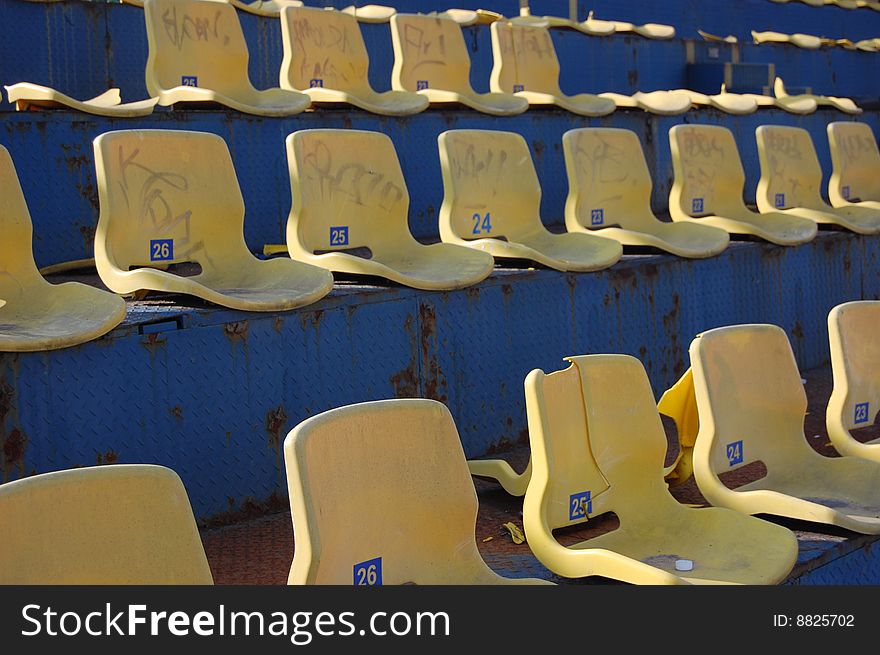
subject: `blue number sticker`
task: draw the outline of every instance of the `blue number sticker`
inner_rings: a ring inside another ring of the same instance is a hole
[[[727,458],[730,466],[743,463],[744,459],[743,444],[743,440],[737,441],[727,445],[726,450]]]
[[[775,196],[775,207],[780,208],[785,208],[785,193],[776,193]]]
[[[513,87],[513,93],[521,92],[524,91],[524,85],[520,84],[515,84]]]
[[[382,586],[382,558],[378,557],[354,565],[353,572],[354,586]]]
[[[586,518],[592,512],[591,491],[584,491],[570,495],[570,503],[569,507],[570,511],[569,520],[574,520]]]
[[[181,85],[184,86],[194,87],[198,87],[198,83],[197,76],[181,76]]]
[[[168,261],[173,260],[174,256],[173,249],[173,239],[164,239],[160,240],[150,240],[150,261]]]
[[[704,199],[701,197],[697,198],[692,198],[692,213],[702,213],[704,210]]]
[[[869,403],[867,402],[855,404],[854,423],[858,424],[868,422],[869,418]]]
[[[309,87],[312,88],[323,88],[324,84],[323,79],[317,78],[312,78],[309,82]]]
[[[427,80],[417,80],[416,86],[418,91],[419,90],[429,89],[429,84]]]
[[[843,198],[848,200],[850,197],[850,186],[846,185],[842,187],[841,192]]]
[[[475,222],[471,234],[478,235],[484,232],[487,233],[491,233],[492,228],[490,214],[488,211],[483,217],[478,213],[473,214],[472,219]]]
[[[604,211],[603,207],[598,209],[591,209],[591,225],[602,225],[604,222]]]
[[[330,246],[345,246],[349,244],[349,230],[348,226],[332,226],[330,229]]]

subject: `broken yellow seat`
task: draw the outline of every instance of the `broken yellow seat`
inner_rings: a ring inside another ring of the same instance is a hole
[[[523,525],[531,550],[550,571],[571,579],[597,575],[638,584],[775,584],[785,579],[797,559],[798,546],[794,533],[783,527],[722,508],[694,508],[681,504],[668,492],[663,467],[667,442],[647,376],[639,360],[625,355],[591,355],[566,358],[572,366],[549,375],[535,369],[526,377],[525,388],[533,469],[523,505]],[[557,542],[553,530],[584,523],[609,512],[617,514],[619,528],[568,547]]]
[[[692,106],[692,101],[689,94],[678,91],[663,91],[643,92],[639,91],[631,95],[609,92],[600,93],[599,97],[613,100],[616,106],[620,108],[639,108],[647,112],[660,115],[677,115],[687,112]]]
[[[699,420],[693,383],[693,371],[689,367],[679,380],[671,387],[664,392],[658,403],[658,413],[671,418],[675,421],[679,451],[674,461],[664,469],[664,476],[667,482],[672,486],[680,485],[689,480],[693,473],[693,450],[699,430]]]
[[[0,297],[4,301],[0,308],[0,352],[45,351],[77,345],[99,337],[109,332],[123,321],[126,315],[126,304],[121,298],[88,285],[72,282],[55,285],[48,282],[38,271],[32,251],[33,231],[31,219],[11,157],[4,147],[0,146],[0,252]]]
[[[392,90],[378,94],[371,86],[368,79],[369,58],[357,19],[352,15],[338,11],[316,8],[284,8],[281,20],[281,27],[284,56],[281,67],[280,84],[282,88],[303,92],[311,98],[313,104],[352,105],[373,113],[388,115],[408,115],[420,112],[430,105],[425,96],[405,91]]]
[[[815,101],[818,106],[830,106],[845,113],[857,115],[863,113],[863,110],[857,106],[855,102],[850,98],[820,95],[815,95],[811,93],[791,96],[787,93],[783,80],[779,77],[776,77],[774,83],[774,92],[778,100],[784,100],[811,99]]]
[[[294,555],[289,577],[289,584],[391,585],[404,584],[549,584],[547,580],[503,578],[485,564],[474,541],[478,502],[452,416],[442,403],[424,399],[402,399],[361,403],[333,409],[304,420],[291,431],[283,443],[295,540]]]
[[[712,505],[731,508],[746,514],[768,514],[834,525],[867,534],[880,534],[880,463],[854,457],[824,458],[808,444],[804,434],[804,419],[807,409],[807,399],[793,353],[785,331],[775,325],[740,325],[710,330],[698,336],[689,347],[700,427],[693,454],[694,474],[701,493]],[[721,481],[719,475],[755,462],[763,462],[767,476],[732,489]]]
[[[161,466],[116,464],[106,466],[79,468],[35,475],[0,485],[0,525],[4,526],[0,549],[0,584],[36,585],[95,584],[156,585],[213,584],[212,577],[186,491],[179,477],[171,470]]]
[[[550,34],[546,28],[515,24],[504,21],[496,21],[490,25],[494,63],[490,78],[490,89],[495,92],[507,92],[525,98],[531,106],[558,106],[573,113],[585,116],[601,116],[609,114],[615,110],[616,106],[613,100],[586,93],[569,96],[564,94],[559,87],[560,66]]]
[[[218,103],[244,113],[268,116],[285,116],[299,113],[309,107],[310,99],[304,94],[281,88],[256,90],[248,77],[248,50],[235,8],[228,3],[211,0],[145,0],[144,12],[149,50],[146,68],[146,86],[151,96],[158,96],[160,105],[169,106],[178,103]]]
[[[286,140],[293,202],[287,226],[287,244],[291,257],[332,271],[382,277],[404,285],[427,290],[445,290],[466,287],[484,279],[493,271],[494,261],[491,256],[456,245],[440,243],[424,245],[415,240],[408,228],[409,196],[394,146],[390,138],[383,133],[355,130],[312,129],[292,133]],[[368,258],[354,253],[358,249],[368,249]]]
[[[674,181],[670,191],[669,210],[673,221],[696,222],[721,228],[733,235],[743,235],[760,238],[779,245],[798,245],[813,240],[817,231],[817,224],[812,220],[779,212],[769,213],[756,213],[746,207],[743,197],[745,175],[733,135],[727,128],[707,125],[675,125],[669,131],[674,177]]]
[[[223,139],[213,134],[175,130],[127,130],[104,133],[94,140],[100,212],[95,241],[95,264],[105,285],[120,294],[148,291],[188,294],[230,308],[254,311],[276,311],[292,309],[317,301],[332,290],[332,276],[324,270],[285,258],[260,261],[249,252],[243,236],[244,205],[229,152]],[[163,269],[183,262],[197,264],[202,271],[188,278]]]
[[[651,176],[637,135],[629,130],[610,128],[581,128],[565,132],[562,139],[569,189],[565,210],[566,226],[569,232],[596,232],[615,239],[625,246],[652,247],[683,257],[708,257],[723,251],[729,243],[729,234],[715,227],[688,222],[671,223],[659,221],[651,210],[650,202],[652,186]]]
[[[840,304],[831,310],[828,317],[829,342],[833,377],[833,389],[826,411],[826,425],[829,437],[836,450],[843,455],[861,457],[880,463],[880,439],[862,443],[851,434],[851,430],[873,425],[880,408],[880,301],[856,301]]]
[[[820,224],[837,225],[861,234],[880,234],[880,209],[855,205],[833,208],[822,199],[820,191],[822,179],[822,170],[809,132],[801,128],[771,125],[761,125],[756,130],[756,135],[761,172],[756,193],[757,206],[761,212],[780,212],[813,220]]]
[[[853,122],[831,122],[827,127],[833,170],[829,181],[828,194],[830,202],[835,208],[864,207],[880,211],[880,154],[873,131],[868,124]]]
[[[450,130],[440,134],[438,140],[445,197],[440,209],[439,226],[441,239],[448,244],[458,244],[502,258],[530,260],[554,269],[564,271],[595,271],[611,266],[622,257],[622,245],[615,240],[593,234],[577,233],[554,234],[547,230],[540,218],[541,189],[527,143],[521,135],[510,132],[479,130]]]
[[[128,103],[121,103],[120,90],[114,87],[94,98],[84,101],[79,101],[52,88],[25,82],[5,87],[9,102],[14,103],[18,111],[25,111],[31,109],[48,109],[68,108],[90,114],[114,117],[136,117],[150,115],[159,98],[154,98]]]
[[[528,101],[511,93],[478,93],[473,90],[470,81],[470,59],[460,26],[453,19],[439,15],[434,16],[397,13],[391,19],[391,30],[394,59],[392,74],[392,88],[396,90],[416,92],[427,97],[432,105],[462,104],[480,112],[497,115],[511,115],[523,113],[528,107]]]

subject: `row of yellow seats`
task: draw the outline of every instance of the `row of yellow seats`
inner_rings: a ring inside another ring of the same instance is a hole
[[[699,489],[715,507],[697,508],[681,504],[669,493],[663,467],[667,441],[645,370],[637,359],[623,355],[571,356],[568,369],[548,374],[536,368],[524,380],[532,459],[523,508],[523,525],[532,552],[548,569],[565,578],[604,577],[641,584],[778,583],[788,576],[797,559],[798,543],[791,530],[751,515],[780,516],[839,526],[867,534],[880,534],[880,461],[848,456],[829,458],[817,454],[805,440],[802,423],[808,403],[785,331],[773,325],[744,325],[713,329],[698,336],[691,345],[693,399],[702,421],[693,459]],[[537,579],[509,580],[498,575],[484,563],[474,540],[477,500],[454,421],[445,406],[433,400],[406,399],[362,403],[334,409],[304,420],[289,433],[284,445],[295,546],[289,581],[293,584],[470,584],[543,583]],[[184,487],[175,473],[159,466],[115,465],[42,474],[0,486],[0,523],[9,527],[0,543],[0,584],[129,583],[154,584],[210,583],[212,579]],[[845,412],[842,424],[869,424],[880,401],[880,301],[841,304],[830,313],[835,389],[831,404]],[[569,547],[559,544],[553,530],[589,522],[612,511],[620,519],[618,528]],[[718,476],[758,461],[765,463],[767,476],[731,490]],[[351,525],[359,525],[358,539],[351,539]]]

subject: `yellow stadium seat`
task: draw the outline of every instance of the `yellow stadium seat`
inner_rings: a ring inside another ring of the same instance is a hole
[[[362,403],[333,409],[304,420],[291,431],[283,444],[295,541],[294,555],[289,577],[289,584],[356,585],[372,586],[406,584],[550,584],[547,580],[503,578],[485,564],[476,545],[474,531],[479,503],[465,461],[458,432],[447,408],[436,400],[404,399]]]
[[[41,276],[36,266],[32,250],[33,232],[31,219],[11,157],[4,147],[0,146],[0,250],[0,297],[4,301],[0,309],[0,352],[44,351],[77,345],[104,335],[122,322],[126,315],[126,304],[121,298],[91,286],[74,282],[54,285]]]
[[[159,98],[128,103],[121,103],[119,88],[113,88],[94,98],[84,101],[79,101],[52,88],[25,82],[5,87],[9,102],[14,103],[18,111],[25,111],[30,109],[61,108],[68,108],[91,114],[114,117],[134,117],[150,115]]]
[[[541,189],[526,141],[517,133],[485,130],[450,130],[440,134],[438,140],[445,197],[440,208],[439,225],[441,239],[446,243],[464,245],[471,249],[487,252],[497,258],[530,260],[551,268],[564,271],[594,271],[610,267],[622,257],[622,246],[616,240],[592,234],[576,233],[554,234],[547,230],[540,218]]]
[[[354,5],[347,6],[340,10],[344,13],[354,16],[358,22],[371,23],[386,23],[390,21],[391,16],[397,13],[395,8],[390,6],[371,4],[358,7]],[[334,10],[330,7],[324,7],[328,10]]]
[[[747,99],[753,100],[760,107],[771,107],[781,109],[789,113],[800,115],[804,115],[813,113],[817,110],[818,105],[814,97],[803,95],[776,97],[767,95],[746,93],[740,95]]]
[[[491,256],[456,245],[439,243],[424,245],[415,240],[408,228],[409,196],[393,143],[387,135],[374,131],[315,129],[294,132],[286,140],[293,202],[287,226],[287,244],[291,257],[334,271],[358,275],[379,276],[407,286],[429,290],[445,290],[466,287],[484,279],[493,271],[494,261]],[[368,258],[350,251],[369,249]]]
[[[496,21],[490,26],[494,64],[490,78],[491,91],[512,93],[526,99],[531,106],[558,106],[573,113],[585,116],[601,116],[609,114],[615,110],[616,106],[613,100],[586,93],[569,96],[564,94],[559,87],[560,66],[550,34],[546,28],[515,24],[504,21]]]
[[[614,25],[616,33],[633,33],[647,38],[664,40],[674,38],[675,34],[674,26],[655,23],[649,23],[637,25],[627,21],[611,21]]]
[[[880,153],[874,133],[868,124],[853,122],[831,122],[827,127],[833,170],[829,181],[828,194],[831,204],[836,208],[843,208],[853,206],[880,209]]]
[[[710,330],[698,336],[689,347],[700,427],[693,453],[694,475],[701,493],[712,505],[730,508],[748,514],[768,514],[833,525],[868,534],[880,534],[880,463],[856,457],[823,457],[808,444],[804,434],[804,419],[807,409],[807,399],[793,353],[785,331],[775,325],[740,325]],[[761,461],[766,470],[766,476],[732,489],[723,483],[718,475]]]
[[[425,15],[440,15],[452,19],[461,26],[468,26],[478,24],[481,19],[475,10],[461,9],[452,8],[441,12],[429,12]]]
[[[369,58],[357,20],[354,16],[338,11],[301,7],[297,8],[285,8],[282,14],[281,27],[284,56],[281,67],[280,82],[282,88],[301,91],[309,96],[315,105],[327,104],[332,105],[349,104],[373,113],[388,115],[406,115],[418,113],[428,107],[429,101],[425,96],[410,92],[393,90],[378,94],[371,86],[368,79]]]
[[[817,36],[800,33],[789,34],[773,31],[758,31],[752,30],[751,33],[755,44],[768,43],[778,43],[795,45],[801,48],[815,50],[821,48],[823,44],[821,38]]]
[[[829,106],[848,114],[860,114],[864,111],[857,106],[851,98],[819,95],[815,95],[811,93],[791,96],[787,93],[784,82],[780,77],[776,77],[774,83],[774,92],[777,98],[783,100],[805,98],[812,99],[816,102],[817,106]]]
[[[508,494],[519,497],[525,494],[531,475],[532,465],[530,460],[522,473],[516,473],[507,461],[502,459],[475,459],[467,461],[470,474],[476,477],[499,483]]]
[[[79,468],[35,475],[0,485],[0,525],[4,525],[0,548],[0,584],[33,585],[211,585],[213,580],[185,488],[176,473],[160,465],[115,465]]]
[[[880,440],[876,439],[865,443],[858,441],[849,430],[873,425],[880,408],[880,301],[855,301],[841,304],[831,310],[828,317],[829,342],[834,385],[826,412],[826,425],[829,437],[836,450],[843,455],[862,457],[880,463]]]
[[[637,584],[775,584],[785,579],[797,559],[798,547],[794,533],[783,527],[721,508],[691,508],[678,502],[669,492],[662,472],[667,443],[645,370],[637,359],[624,355],[590,355],[565,358],[573,364],[567,369],[547,375],[534,369],[525,380],[526,403],[534,468],[523,503],[523,526],[534,556],[553,572],[570,579],[598,575]],[[585,523],[612,511],[620,521],[617,529],[567,547],[557,541],[552,530]]]
[[[96,268],[107,287],[120,294],[148,291],[189,294],[223,306],[250,311],[276,311],[292,309],[317,301],[332,290],[332,276],[324,270],[285,258],[261,262],[248,251],[243,234],[244,206],[229,151],[223,139],[213,134],[176,130],[129,130],[104,133],[95,139],[94,146],[100,206],[100,214],[95,241]],[[187,278],[164,269],[182,263],[198,264],[202,271]]]
[[[523,113],[528,107],[527,99],[508,93],[478,93],[473,90],[470,81],[470,58],[459,24],[450,18],[439,15],[397,14],[391,18],[391,30],[394,59],[392,74],[392,88],[396,90],[416,92],[427,97],[432,105],[462,104],[480,112],[497,115],[511,115]]]
[[[652,181],[638,137],[633,131],[613,128],[581,128],[567,131],[562,138],[569,188],[565,209],[566,226],[569,232],[597,232],[615,239],[625,246],[652,247],[685,257],[709,257],[722,251],[728,246],[729,236],[724,230],[690,222],[671,223],[659,221],[650,209]]]
[[[217,103],[241,112],[266,116],[285,116],[299,113],[309,107],[310,100],[307,95],[280,88],[256,90],[248,77],[248,49],[235,9],[229,3],[210,0],[145,0],[144,12],[149,50],[146,68],[146,85],[150,95],[158,97],[160,105],[169,106],[178,103]]]
[[[600,93],[598,97],[612,99],[618,108],[640,108],[647,112],[660,115],[677,115],[687,112],[693,105],[690,94],[679,91],[663,91],[643,92],[639,91],[631,95],[609,92]]]
[[[818,225],[812,220],[782,213],[759,213],[749,210],[743,199],[745,175],[733,135],[727,128],[707,125],[675,125],[669,131],[674,177],[669,199],[669,210],[673,221],[694,221],[724,229],[730,234],[757,237],[779,245],[797,245],[808,242],[815,237]]]
[[[722,84],[721,92],[717,94],[705,94],[687,89],[678,89],[673,92],[686,94],[690,99],[692,105],[699,107],[709,107],[717,109],[733,115],[745,115],[753,113],[758,110],[758,102],[752,97],[727,92]]]
[[[615,27],[613,23],[609,21],[596,20],[591,17],[584,21],[579,22],[568,18],[547,15],[543,16],[535,16],[520,13],[521,15],[511,18],[509,22],[519,25],[526,25],[538,27],[557,28],[566,28],[578,31],[591,36],[605,36],[614,33]]]
[[[658,412],[673,419],[676,427],[679,450],[675,460],[664,469],[664,477],[671,486],[679,485],[689,480],[693,473],[693,450],[699,430],[699,421],[693,384],[692,369],[688,368],[679,380],[671,387],[665,391],[658,403]]]
[[[266,17],[278,18],[285,7],[298,7],[303,6],[302,0],[255,0],[251,2],[246,2],[242,0],[219,0],[222,1],[227,1],[238,9],[248,13]]]
[[[822,199],[820,191],[822,179],[822,171],[810,134],[805,129],[785,126],[763,125],[756,128],[756,135],[761,172],[756,193],[757,206],[761,212],[780,212],[813,220],[821,224],[841,226],[861,234],[880,234],[880,209],[856,205],[833,208]]]

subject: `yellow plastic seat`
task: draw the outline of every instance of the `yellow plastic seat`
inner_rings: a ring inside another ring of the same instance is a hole
[[[880,209],[856,205],[833,208],[822,199],[820,191],[822,179],[822,170],[809,132],[801,128],[771,125],[761,125],[756,130],[756,135],[761,172],[756,193],[757,206],[761,212],[780,212],[813,220],[821,224],[837,225],[861,234],[880,234]]]
[[[114,117],[136,117],[150,115],[159,98],[154,98],[128,103],[121,103],[120,90],[114,87],[94,98],[84,101],[79,101],[52,88],[25,82],[5,86],[9,102],[15,104],[18,111],[25,111],[31,109],[49,109],[68,108],[90,114]]]
[[[805,115],[813,113],[817,110],[818,104],[814,98],[810,96],[804,95],[776,97],[767,95],[746,93],[740,95],[745,98],[754,101],[759,108],[764,107],[771,107],[781,109],[789,113],[800,115]]]
[[[614,25],[616,33],[633,33],[646,38],[664,40],[675,38],[675,30],[673,26],[669,25],[654,23],[648,23],[637,25],[630,22],[616,21],[611,21]]]
[[[527,9],[521,8],[521,14],[509,19],[512,24],[550,28],[565,28],[575,30],[591,36],[605,36],[614,33],[615,29],[614,24],[608,21],[596,20],[590,17],[584,21],[579,22],[568,18],[547,15],[541,16],[535,16],[523,13]]]
[[[683,257],[708,257],[723,251],[729,243],[729,235],[723,229],[689,222],[671,223],[659,221],[650,209],[652,181],[638,137],[633,131],[613,128],[581,128],[567,131],[562,138],[569,190],[565,208],[566,226],[569,232],[597,232],[615,239],[625,246],[652,247]]]
[[[775,325],[740,325],[710,330],[698,336],[689,347],[700,427],[693,453],[694,475],[701,493],[712,505],[731,508],[746,514],[768,514],[833,525],[868,534],[880,534],[880,463],[856,457],[824,458],[809,445],[804,434],[804,419],[807,409],[807,399],[793,353],[785,331]],[[733,489],[723,483],[718,475],[760,461],[766,469],[766,476]]]
[[[506,579],[489,568],[481,557],[474,538],[478,501],[465,461],[458,432],[447,408],[437,401],[422,399],[402,399],[362,403],[333,409],[304,420],[291,431],[283,444],[295,541],[294,555],[289,577],[289,584],[389,585],[406,584],[551,584],[543,579]]]
[[[35,263],[32,247],[33,231],[31,219],[11,157],[4,147],[0,146],[0,248],[0,297],[4,301],[0,308],[0,352],[45,351],[77,345],[97,338],[109,332],[123,321],[126,315],[126,304],[121,298],[91,286],[74,282],[52,285],[40,274]]]
[[[302,7],[297,8],[285,8],[282,14],[281,27],[284,55],[281,67],[280,84],[282,88],[301,91],[309,96],[314,105],[349,104],[373,113],[388,115],[408,115],[420,112],[430,105],[425,96],[410,92],[393,90],[378,94],[371,86],[368,79],[369,58],[357,19],[352,15],[338,11]]]
[[[438,141],[444,189],[444,196],[439,215],[440,238],[448,244],[458,244],[489,253],[497,258],[524,259],[561,271],[595,271],[611,266],[622,257],[622,245],[615,240],[593,234],[573,233],[554,234],[547,230],[540,218],[541,189],[526,141],[521,135],[510,132],[479,130],[450,130],[439,134]]]
[[[298,7],[303,6],[302,0],[254,0],[251,2],[246,2],[242,0],[220,0],[227,1],[236,8],[245,12],[265,17],[278,18],[285,7]]]
[[[350,5],[343,8],[339,11],[353,16],[360,22],[375,24],[384,23],[388,23],[393,15],[397,13],[395,8],[390,6],[371,4],[359,6]],[[325,7],[326,10],[332,11],[333,7]]]
[[[661,91],[637,92],[631,95],[609,92],[600,93],[598,97],[613,100],[617,108],[638,108],[650,113],[661,115],[677,115],[686,113],[693,105],[690,94],[679,91]]]
[[[611,113],[617,108],[613,100],[586,93],[570,96],[563,93],[559,86],[560,66],[550,34],[546,28],[515,24],[504,21],[496,21],[490,25],[494,63],[490,78],[490,89],[495,92],[507,92],[525,98],[531,106],[558,106],[573,113],[585,116],[603,116]]]
[[[663,464],[667,443],[645,370],[637,359],[624,355],[591,355],[566,358],[572,366],[549,375],[534,369],[526,378],[525,387],[533,470],[523,504],[523,526],[533,554],[550,570],[569,579],[598,575],[639,584],[775,584],[785,579],[797,559],[798,547],[794,533],[783,527],[722,508],[692,508],[678,502],[670,493],[664,480]],[[612,511],[620,521],[617,529],[567,547],[557,541],[552,530],[585,523]]]
[[[761,213],[751,211],[745,204],[743,197],[745,175],[733,135],[727,128],[707,125],[675,125],[669,131],[674,177],[669,199],[669,210],[673,221],[697,222],[723,229],[732,235],[757,237],[779,245],[797,245],[808,242],[815,237],[818,225],[812,220],[779,212]]]
[[[253,311],[278,311],[296,308],[319,300],[332,290],[332,276],[324,270],[285,258],[260,261],[249,252],[243,236],[244,206],[229,151],[223,139],[213,134],[175,130],[127,130],[104,133],[94,140],[100,212],[95,241],[95,257],[98,274],[110,290],[123,294],[145,291],[188,294],[230,308]],[[164,268],[183,263],[197,264],[202,271],[186,278]]]
[[[396,90],[416,92],[427,97],[431,104],[441,106],[455,104],[461,104],[484,113],[498,115],[516,115],[528,110],[528,101],[511,93],[476,93],[470,83],[470,58],[459,24],[453,19],[439,15],[434,16],[397,13],[391,19],[391,30],[394,59],[392,74],[392,88]]]
[[[3,527],[3,537],[0,541],[0,584],[33,585],[102,585],[107,584],[146,585],[211,585],[213,580],[185,488],[176,473],[162,466],[117,464],[95,467],[78,468],[31,476],[0,485],[0,523]]]
[[[880,301],[854,301],[838,305],[831,310],[828,317],[829,342],[834,385],[826,411],[826,425],[829,437],[836,450],[843,455],[860,457],[880,463],[880,439],[862,443],[851,434],[851,430],[873,425],[880,408]]]
[[[248,50],[235,8],[228,3],[211,0],[145,0],[144,12],[149,50],[146,68],[146,86],[151,96],[159,97],[159,105],[168,106],[178,103],[217,103],[244,113],[268,116],[283,116],[297,114],[309,107],[310,100],[307,95],[280,88],[256,90],[248,77]]]
[[[846,121],[828,123],[827,130],[833,168],[828,187],[828,196],[831,203],[835,208],[843,208],[853,206],[880,210],[880,153],[872,128],[867,124]]]
[[[768,43],[774,43],[791,44],[806,49],[811,49],[815,50],[821,48],[823,44],[821,38],[817,36],[800,33],[789,34],[773,31],[758,31],[752,30],[751,33],[755,44]]]
[[[664,476],[667,482],[672,486],[680,485],[689,480],[693,474],[693,450],[699,430],[699,420],[693,383],[693,371],[689,367],[679,380],[671,387],[664,392],[658,403],[658,413],[671,418],[675,421],[679,451],[674,461],[664,469]]]
[[[456,245],[440,243],[424,245],[415,240],[408,228],[409,196],[394,146],[390,138],[383,133],[354,130],[312,129],[292,133],[286,140],[293,202],[287,226],[287,244],[291,257],[333,271],[359,275],[379,276],[410,287],[428,290],[445,290],[466,287],[485,279],[493,270],[494,262],[491,256]],[[369,258],[350,251],[369,249]]]
[[[845,113],[857,115],[863,113],[863,110],[857,106],[855,102],[850,98],[809,94],[802,94],[794,96],[790,96],[787,92],[783,81],[780,77],[776,77],[774,83],[774,93],[778,99],[792,99],[809,98],[814,100],[818,106],[830,106]]]
[[[722,84],[721,92],[717,94],[705,94],[687,89],[678,89],[671,92],[687,94],[692,104],[698,107],[709,107],[717,109],[733,115],[747,115],[755,112],[758,108],[757,101],[752,97],[732,93],[728,93]]]

